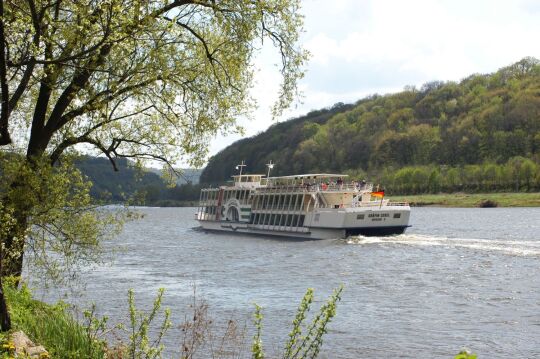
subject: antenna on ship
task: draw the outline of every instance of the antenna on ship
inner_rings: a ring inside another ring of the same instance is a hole
[[[245,165],[245,161],[243,160],[242,160],[241,164],[237,165],[235,168],[240,171],[239,175],[241,176],[242,174],[243,167],[247,166]]]
[[[274,162],[273,164],[271,159],[266,165],[268,168],[267,178],[271,177],[270,176],[270,172],[273,168],[275,164]]]

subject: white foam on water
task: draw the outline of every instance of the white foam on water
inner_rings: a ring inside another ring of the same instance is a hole
[[[536,257],[540,257],[540,240],[536,241],[521,241],[498,239],[486,239],[458,238],[440,237],[415,234],[405,234],[401,235],[384,237],[372,237],[356,236],[347,238],[345,243],[353,245],[368,245],[389,244],[419,246],[444,246],[454,248],[466,248],[481,251],[495,252],[518,256]]]

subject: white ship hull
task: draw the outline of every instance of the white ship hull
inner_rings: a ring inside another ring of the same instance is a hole
[[[305,226],[293,228],[284,226],[270,225],[259,225],[236,221],[210,220],[198,220],[203,230],[229,232],[282,237],[308,239],[338,239],[356,235],[373,236],[382,236],[400,234],[408,228],[410,209],[402,207],[371,208],[352,208],[320,210],[306,216]],[[394,218],[395,214],[399,214],[399,218]],[[363,215],[363,219],[358,219],[359,215]]]

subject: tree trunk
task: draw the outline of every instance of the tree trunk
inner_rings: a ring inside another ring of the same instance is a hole
[[[0,329],[3,333],[11,329],[11,321],[6,301],[4,294],[3,287],[2,277],[0,274]],[[3,254],[0,245],[0,272],[4,271],[2,266],[3,262],[2,258]]]

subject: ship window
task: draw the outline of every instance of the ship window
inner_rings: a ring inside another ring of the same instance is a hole
[[[400,218],[401,217],[401,213],[394,213],[393,218]]]
[[[304,225],[305,215],[300,215],[300,220],[298,226],[300,227]]]
[[[357,220],[363,220],[364,218],[364,214],[358,214],[357,216]]]
[[[284,226],[286,223],[286,217],[285,215],[281,215],[280,222],[280,226]]]
[[[285,223],[286,223],[285,225],[287,226],[291,226],[291,221],[292,217],[291,215],[287,215],[286,217],[286,221]]]

